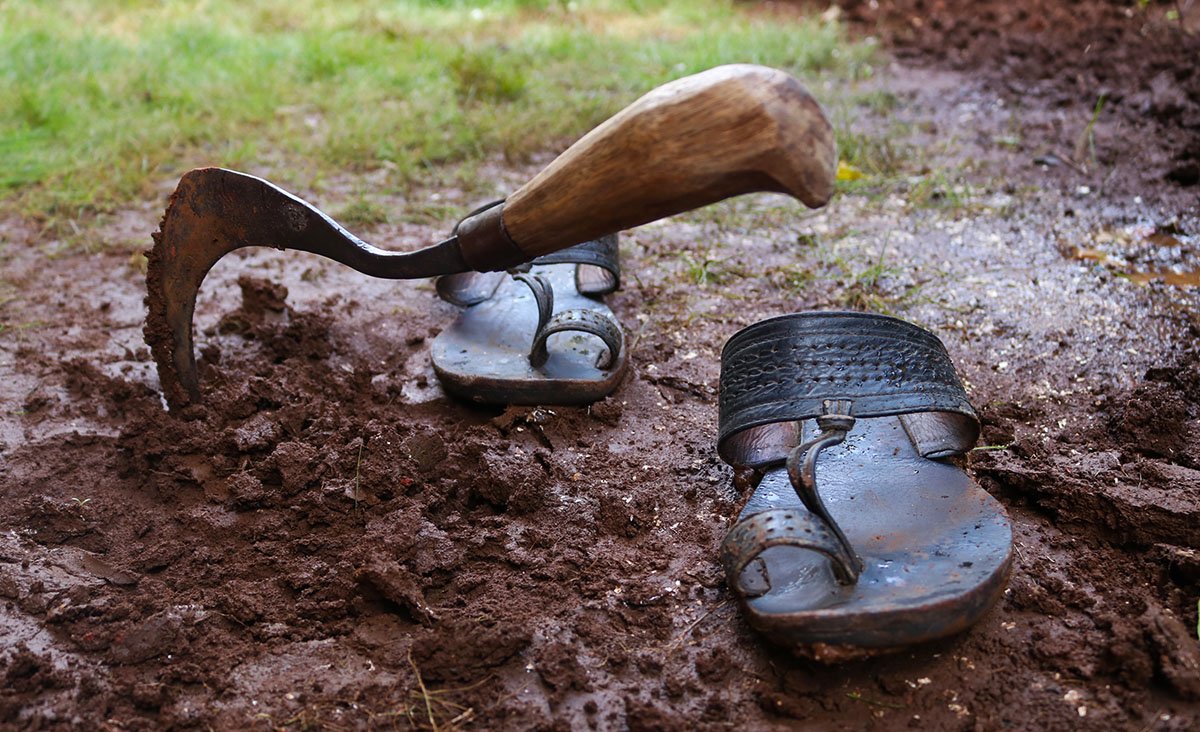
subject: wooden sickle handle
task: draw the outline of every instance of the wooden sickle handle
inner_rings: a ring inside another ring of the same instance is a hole
[[[820,106],[797,80],[784,72],[759,65],[726,65],[672,82],[653,90],[579,140],[528,183],[509,197],[501,214],[504,227],[512,241],[530,258],[744,193],[766,191],[788,193],[814,209],[827,203],[833,192],[837,161],[833,131]]]

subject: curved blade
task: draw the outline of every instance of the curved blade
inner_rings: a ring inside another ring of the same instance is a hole
[[[148,258],[145,338],[156,361],[165,398],[172,409],[199,400],[200,394],[193,348],[192,321],[197,291],[210,268],[223,256],[238,247],[257,246],[301,250],[325,256],[368,275],[393,279],[411,279],[466,271],[456,239],[410,253],[385,251],[359,240],[315,207],[262,179],[226,169],[204,168],[187,172],[172,195]]]

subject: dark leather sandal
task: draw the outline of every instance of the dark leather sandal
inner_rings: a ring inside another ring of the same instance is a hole
[[[437,279],[437,291],[442,298],[467,309],[434,339],[431,348],[434,369],[447,392],[478,402],[514,405],[590,404],[614,391],[626,368],[623,332],[610,309],[596,299],[619,288],[620,272],[617,235],[613,235],[539,257],[525,271],[455,274]]]
[[[1011,528],[1003,507],[949,459],[966,453],[978,438],[979,424],[942,342],[926,330],[896,318],[858,313],[798,313],[758,322],[729,338],[722,355],[718,453],[731,465],[758,469],[763,476],[722,544],[721,556],[730,588],[738,598],[752,626],[794,653],[824,661],[838,661],[897,649],[959,633],[977,621],[1002,593],[1011,563]]]

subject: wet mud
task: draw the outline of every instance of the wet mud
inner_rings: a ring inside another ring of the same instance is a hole
[[[1037,106],[1052,112],[1039,122],[1040,157],[1075,174],[1102,167],[1106,172],[1105,186],[1114,193],[1136,195],[1147,189],[1164,188],[1183,202],[1200,194],[1200,74],[1194,59],[1200,57],[1200,5],[1193,0],[1125,3],[1088,0],[1005,2],[1001,0],[840,0],[843,17],[864,33],[875,34],[908,63],[963,70],[984,81],[1014,107]],[[1094,124],[1120,131],[1129,144],[1097,152],[1075,128],[1069,118],[1077,110],[1094,117]]]
[[[0,729],[964,729],[1190,730],[1200,725],[1200,316],[1200,290],[1129,277],[1130,272],[1195,269],[1200,212],[1170,179],[1124,193],[1078,171],[1032,163],[1038,129],[1056,108],[1033,99],[1016,111],[992,77],[924,65],[892,64],[851,92],[887,90],[899,100],[891,109],[854,108],[854,129],[927,154],[926,166],[964,171],[960,182],[923,204],[887,187],[848,191],[817,213],[777,196],[752,196],[630,232],[623,240],[625,287],[608,300],[626,328],[631,370],[614,395],[590,407],[478,408],[445,396],[429,363],[429,342],[456,314],[426,283],[373,281],[313,255],[247,249],[227,256],[209,274],[197,306],[197,351],[204,402],[169,415],[142,335],[144,274],[126,252],[61,256],[26,223],[3,222],[4,331],[0,333],[0,678]],[[738,506],[742,484],[715,454],[719,346],[737,329],[771,315],[809,308],[885,311],[922,324],[943,338],[983,419],[983,436],[966,467],[1010,511],[1016,540],[1013,575],[1002,600],[973,630],[946,642],[831,668],[796,659],[762,642],[740,617],[717,564],[717,547]],[[396,223],[361,232],[371,241],[402,246],[436,240],[439,228]],[[106,235],[116,242],[154,230],[162,202],[117,216]],[[1129,138],[1097,125],[1097,153],[1123,161]],[[545,160],[525,168],[491,167],[497,192],[514,188]],[[459,191],[415,191],[412,202],[438,195],[468,210],[475,201]],[[813,93],[831,108],[849,90],[817,79]],[[1017,120],[1025,131],[1021,147],[995,143]],[[322,205],[340,194],[329,189],[297,192]]]

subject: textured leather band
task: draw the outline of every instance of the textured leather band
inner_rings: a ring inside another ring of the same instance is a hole
[[[599,337],[605,344],[608,353],[599,355],[595,364],[598,369],[605,370],[612,368],[616,363],[623,347],[623,334],[619,326],[612,318],[603,313],[592,310],[572,309],[555,314],[544,323],[539,325],[530,354],[530,364],[538,368],[547,362],[549,355],[546,340],[554,333],[574,331],[586,333]]]
[[[533,261],[533,266],[564,263],[580,265],[576,272],[576,282],[579,292],[584,295],[597,296],[612,292],[619,288],[621,271],[619,259],[619,246],[617,233],[606,236],[539,257]],[[598,271],[588,272],[585,267],[599,267]]]
[[[800,436],[795,426],[780,425],[819,416],[826,400],[851,400],[853,416],[861,418],[933,412],[937,417],[913,420],[926,434],[922,437],[939,448],[922,449],[922,454],[937,457],[968,449],[978,437],[978,420],[942,342],[935,335],[915,325],[889,316],[848,312],[795,313],[762,321],[733,334],[723,348],[720,384],[720,421],[718,450],[724,460],[737,465],[761,466],[782,461]]]
[[[527,285],[530,289],[538,310],[538,321],[535,333],[535,342],[537,337],[546,327],[550,320],[554,310],[554,290],[548,279],[541,275],[526,273],[516,273],[513,278]]]

